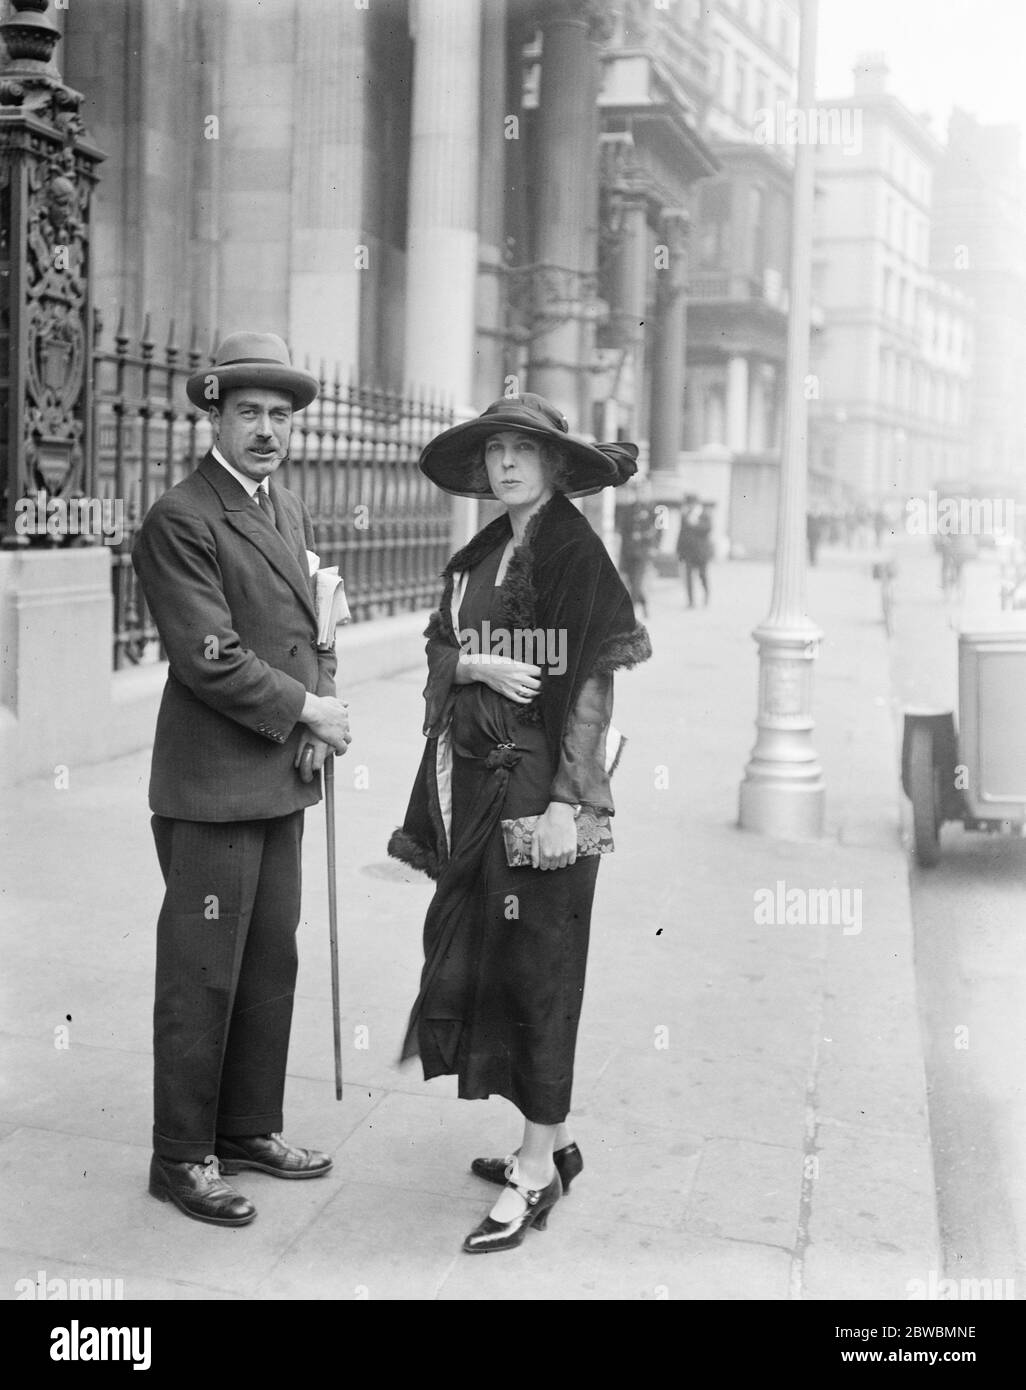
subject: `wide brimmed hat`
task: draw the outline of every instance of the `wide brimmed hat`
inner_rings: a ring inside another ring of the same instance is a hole
[[[566,417],[551,403],[533,392],[494,401],[476,418],[448,428],[427,444],[418,460],[421,471],[438,487],[449,494],[471,497],[493,497],[487,478],[475,479],[476,465],[482,462],[481,447],[490,436],[505,430],[515,430],[548,440],[559,446],[566,459],[570,477],[565,490],[569,496],[585,495],[626,482],[636,471],[637,448],[632,444],[593,444],[569,433]]]
[[[304,409],[318,394],[318,380],[309,373],[293,368],[286,343],[275,334],[240,332],[229,335],[221,342],[211,366],[191,376],[185,385],[189,400],[202,411],[219,405],[228,391],[245,387],[282,391],[292,396],[294,410]],[[216,393],[212,385],[216,381]]]

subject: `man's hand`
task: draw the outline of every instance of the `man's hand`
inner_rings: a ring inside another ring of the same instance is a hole
[[[539,817],[531,845],[532,866],[544,870],[561,868],[575,863],[577,855],[577,831],[573,806],[560,802],[551,802],[543,815]]]
[[[334,697],[308,694],[301,713],[301,719],[314,739],[309,741],[321,741],[337,754],[345,754],[351,741],[349,722],[348,705]],[[323,765],[327,750],[317,763],[315,754],[315,769]],[[301,754],[303,739],[299,745]]]

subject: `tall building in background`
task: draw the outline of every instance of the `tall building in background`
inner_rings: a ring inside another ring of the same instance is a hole
[[[681,466],[686,486],[716,504],[714,515],[718,537],[736,555],[766,555],[773,550],[785,382],[793,147],[787,143],[778,116],[795,102],[800,11],[794,0],[719,0],[705,7],[710,82],[703,129],[722,171],[696,186],[690,258],[684,459]]]
[[[1026,186],[1021,159],[1021,134],[1016,126],[983,126],[972,116],[955,108],[949,122],[947,147],[935,173],[931,267],[938,277],[969,294],[974,302],[972,326],[975,343],[975,368],[971,386],[969,412],[971,475],[982,488],[1026,487],[1026,249]]]
[[[823,310],[823,329],[813,340],[811,367],[818,395],[810,401],[811,465],[821,477],[834,478],[851,499],[874,507],[900,508],[909,495],[926,491],[944,479],[963,477],[968,467],[969,400],[973,358],[972,301],[955,282],[932,274],[930,249],[934,177],[945,153],[925,122],[888,91],[887,70],[882,54],[863,54],[854,67],[854,93],[818,103],[825,117],[834,112],[835,130],[848,136],[817,145],[817,198],[814,237],[813,297]]]

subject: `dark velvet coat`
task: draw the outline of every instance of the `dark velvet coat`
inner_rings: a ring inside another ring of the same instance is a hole
[[[579,700],[600,704],[612,682],[598,680],[621,668],[630,668],[652,655],[647,630],[636,622],[630,598],[603,544],[586,519],[564,495],[558,493],[530,520],[523,544],[515,548],[500,589],[500,615],[495,625],[524,630],[555,630],[566,634],[566,670],[560,675],[544,672],[539,697],[526,707],[508,701],[514,720],[543,723],[553,765],[558,766],[571,717]],[[424,693],[426,746],[403,826],[391,836],[388,853],[437,879],[448,861],[448,848],[435,779],[437,737],[448,722],[453,696],[453,678],[461,651],[450,612],[455,575],[470,569],[513,534],[509,516],[503,513],[452,557],[445,569],[442,601],[426,629],[429,676]],[[587,801],[587,795],[564,798]],[[601,730],[601,722],[589,726]]]

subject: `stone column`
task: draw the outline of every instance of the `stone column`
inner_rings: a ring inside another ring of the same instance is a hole
[[[304,0],[296,6],[295,121],[292,137],[292,179],[289,338],[295,350],[310,357],[315,369],[321,361],[340,365],[344,378],[358,366],[360,282],[364,264],[362,225],[366,66],[364,57],[369,11],[337,0]]]
[[[593,292],[588,283],[597,268],[599,121],[597,101],[599,60],[592,27],[602,14],[584,0],[562,0],[545,8],[535,170],[537,189],[535,259],[543,268],[538,289],[548,308],[560,321],[533,340],[529,371],[529,388],[554,401],[565,413],[572,429],[589,429],[590,396],[586,371],[593,332],[582,316],[581,300]]]
[[[289,336],[289,299],[293,137],[293,52],[282,36],[292,32],[296,8],[294,0],[263,0],[257,9],[246,0],[227,0],[222,29],[222,105],[218,112],[220,152],[219,329],[222,336],[245,327]]]
[[[410,158],[405,342],[405,375],[412,386],[426,386],[445,393],[460,410],[472,405],[474,318],[478,239],[478,208],[480,29],[480,0],[413,0],[411,15],[414,43],[412,123]]]
[[[462,413],[472,415],[473,364],[478,246],[479,93],[481,21],[480,0],[412,0],[410,13],[414,47],[407,253],[407,278],[404,367],[408,384],[440,393]],[[452,544],[459,546],[476,527],[476,502],[455,499]]]
[[[650,468],[675,473],[683,440],[683,409],[685,386],[685,333],[687,266],[686,242],[688,219],[685,210],[665,210],[663,217],[662,240],[667,252],[667,266],[656,271],[658,304],[656,345],[652,360],[650,423]]]
[[[231,157],[218,141],[206,140],[203,130],[206,115],[220,111],[223,100],[223,79],[217,15],[202,6],[188,16],[187,30],[181,35],[188,65],[188,81],[179,100],[186,106],[190,139],[187,143],[188,171],[186,186],[191,190],[191,235],[187,248],[187,310],[178,320],[186,332],[194,330],[202,351],[206,351],[216,330],[220,297],[218,247],[221,231],[220,224],[222,156]]]
[[[643,191],[629,190],[621,194],[621,239],[616,259],[614,277],[614,320],[617,342],[625,349],[629,363],[634,395],[634,414],[630,424],[630,439],[639,441],[647,426],[642,398],[642,385],[645,381],[645,322],[647,315],[649,265],[648,200]]]
[[[483,7],[482,22],[480,105],[480,174],[478,222],[480,233],[477,292],[473,401],[478,410],[504,393],[506,306],[507,302],[503,251],[506,235],[507,149],[523,136],[518,128],[507,129],[508,117],[520,118],[519,109],[510,110],[507,101],[506,0],[491,0]]]
[[[744,356],[733,356],[727,364],[726,437],[727,447],[736,452],[745,452],[748,448],[748,400],[749,384],[748,361]]]
[[[749,426],[748,434],[750,451],[761,452],[769,447],[765,434],[765,406],[764,387],[759,359],[754,356],[749,359],[749,410],[748,414]]]

